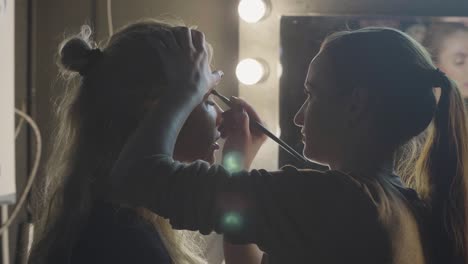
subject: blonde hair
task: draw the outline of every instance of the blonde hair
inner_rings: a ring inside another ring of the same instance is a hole
[[[433,257],[441,263],[465,263],[467,259],[468,170],[468,135],[467,116],[461,96],[456,84],[436,69],[428,52],[416,41],[404,33],[394,29],[373,27],[352,31],[339,32],[328,37],[322,46],[321,52],[325,52],[331,59],[335,73],[341,77],[337,79],[339,89],[346,90],[356,87],[367,88],[370,96],[370,110],[373,114],[373,130],[380,141],[395,150],[404,145],[407,149],[403,152],[406,160],[400,160],[398,165],[404,181],[416,190],[421,198],[430,209],[430,219],[424,219],[433,238],[437,240],[437,253]],[[437,103],[433,87],[441,87],[441,96]]]
[[[83,26],[80,34],[67,39],[60,44],[58,62],[62,76],[67,82],[66,89],[56,108],[58,125],[53,138],[53,148],[46,166],[46,176],[41,199],[36,206],[38,214],[35,218],[35,230],[33,246],[28,263],[69,263],[72,250],[78,238],[80,231],[86,223],[93,205],[103,195],[110,170],[126,140],[131,134],[147,110],[147,106],[156,100],[161,92],[168,88],[163,76],[161,65],[156,51],[152,46],[152,41],[157,41],[160,33],[177,25],[154,20],[143,20],[126,26],[113,35],[102,48],[99,59],[89,57],[98,46],[91,39],[91,30],[89,26]],[[135,208],[136,212],[157,229],[173,263],[205,263],[198,235],[188,231],[177,231],[172,228],[168,221],[143,208]]]

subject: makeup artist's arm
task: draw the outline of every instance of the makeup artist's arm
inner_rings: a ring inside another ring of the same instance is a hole
[[[261,131],[251,130],[249,123],[250,119],[262,123],[256,111],[246,102],[240,98],[232,97],[231,101],[233,105],[231,109],[223,113],[223,121],[220,127],[221,134],[226,140],[223,149],[223,161],[235,152],[239,153],[242,158],[241,170],[248,171],[253,160],[262,144],[266,141],[266,137]],[[262,262],[263,253],[256,244],[237,245],[231,244],[228,240],[224,239],[223,244],[225,260],[226,264],[258,264]]]
[[[259,116],[252,106],[241,98],[231,97],[230,100],[232,104],[231,109],[223,113],[223,121],[219,129],[223,138],[226,138],[223,149],[223,159],[228,158],[234,154],[240,159],[237,168],[245,170],[249,170],[252,163],[260,148],[267,139],[267,136],[259,130],[249,125],[250,120],[261,124],[263,123]]]

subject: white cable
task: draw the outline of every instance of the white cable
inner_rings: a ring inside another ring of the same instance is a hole
[[[108,28],[109,36],[112,36],[113,34],[113,26],[112,13],[111,0],[107,0],[107,12]]]
[[[7,229],[6,231],[4,231],[2,239],[2,263],[5,264],[9,264],[10,262],[9,236],[9,233]],[[8,219],[8,206],[6,205],[2,205],[1,208],[1,216],[2,224],[6,222]]]
[[[15,138],[17,138],[22,127],[24,123],[24,119],[22,117],[19,122],[19,123],[15,129]]]
[[[22,111],[15,108],[15,113],[25,120],[32,128],[34,132],[36,139],[36,152],[35,159],[32,170],[29,176],[28,181],[21,196],[11,214],[11,215],[1,227],[0,230],[0,237],[7,230],[17,216],[21,209],[34,182],[38,169],[41,156],[42,148],[42,144],[40,131],[37,125],[32,118]]]
[[[17,138],[19,134],[19,133],[21,130],[24,123],[24,118],[21,118],[15,130],[15,138]],[[21,109],[21,111],[25,112],[25,106],[23,102]]]

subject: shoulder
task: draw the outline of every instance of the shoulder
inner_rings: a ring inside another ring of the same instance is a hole
[[[360,232],[365,232],[373,228],[379,228],[379,211],[378,206],[366,185],[358,180],[337,171],[300,170],[289,166],[284,168],[280,171],[271,173],[272,177],[275,182],[273,189],[274,194],[286,197],[287,205],[284,206],[287,210],[292,209],[302,211],[303,220],[305,224],[314,224],[323,228],[329,232],[351,233]],[[282,200],[277,203],[282,205]]]
[[[88,223],[82,233],[75,247],[73,254],[74,259],[79,260],[83,263],[133,263],[135,259],[139,259],[141,263],[170,263],[170,259],[159,234],[153,227],[139,216],[133,209],[107,205],[101,205],[93,210],[90,216]]]
[[[300,170],[291,166],[287,166],[278,171],[268,172],[264,170],[250,171],[250,177],[243,177],[251,186],[244,184],[241,186],[252,189],[252,195],[265,204],[270,204],[276,208],[292,215],[300,215],[304,217],[304,221],[337,223],[343,222],[343,225],[359,222],[360,223],[374,221],[378,218],[378,210],[377,205],[374,200],[366,185],[355,179],[342,173],[333,171]],[[316,217],[320,214],[320,218]]]
[[[289,191],[295,190],[303,196],[305,192],[312,195],[327,197],[331,197],[336,200],[341,198],[352,197],[361,198],[365,200],[370,199],[369,192],[365,184],[349,176],[339,172],[329,170],[325,171],[311,170],[307,169],[307,170],[298,169],[292,166],[284,166],[278,171],[269,172],[262,170],[250,172],[254,176],[261,177],[265,177],[274,184],[277,188],[286,189]]]
[[[366,183],[338,171],[331,171],[295,170],[291,168],[287,168],[292,175],[301,175],[296,177],[303,177],[307,187],[299,187],[304,190],[300,193],[306,198],[301,200],[308,211],[299,222],[303,223],[305,229],[314,230],[310,234],[309,240],[317,249],[321,249],[322,253],[317,252],[318,255],[328,253],[333,256],[333,248],[340,248],[341,260],[361,259],[365,263],[383,263],[379,261],[366,261],[370,260],[376,260],[389,259],[390,238],[380,219],[379,206]],[[362,255],[363,252],[368,252],[366,256]]]

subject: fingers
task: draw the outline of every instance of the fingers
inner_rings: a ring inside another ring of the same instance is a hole
[[[233,96],[230,99],[234,106],[235,105],[236,107],[240,107],[244,109],[247,113],[250,118],[251,119],[256,121],[260,123],[262,123],[261,119],[258,114],[252,106],[244,100],[240,98]]]
[[[194,47],[196,51],[200,52],[204,52],[205,50],[205,36],[202,32],[195,30],[191,30],[192,38],[192,42]]]
[[[203,53],[207,53],[205,43],[205,35],[201,32],[196,30],[192,30],[186,27],[175,27],[170,30],[163,29],[159,31],[160,37],[158,38],[147,38],[151,43],[156,44],[154,39],[159,39],[159,45],[169,49],[182,49],[191,52]]]
[[[190,87],[194,88],[192,92],[196,94],[197,98],[200,98],[211,89],[218,85],[223,75],[222,71],[216,71],[212,72],[209,66],[208,57],[208,53],[205,47],[205,39],[204,34],[198,31],[190,29],[186,27],[174,27],[174,28],[158,30],[154,35],[148,37],[148,39],[156,50],[164,66],[164,70],[167,77],[176,87]]]
[[[210,88],[211,86],[214,90],[215,85],[216,86],[220,83],[224,75],[224,72],[220,70],[215,70],[217,71],[213,71],[211,75],[211,83]]]
[[[241,108],[239,109],[231,109],[222,113],[222,120],[221,124],[218,129],[220,131],[223,138],[229,137],[233,135],[239,135],[244,137],[250,135],[249,117],[245,111]]]
[[[194,52],[201,53],[205,52],[205,37],[203,33],[195,30],[192,30],[186,27],[175,27],[170,30],[161,30],[160,32],[161,36],[160,39],[163,44],[163,46],[169,49],[174,49],[178,50],[181,49],[186,51],[189,53]]]
[[[190,29],[186,27],[174,27],[172,30],[176,40],[177,40],[178,45],[184,50],[185,50],[190,53],[196,50],[193,44],[192,38],[192,34]]]
[[[166,48],[170,49],[174,49],[179,48],[179,44],[178,44],[175,36],[172,31],[168,30],[161,30],[160,33],[161,35],[160,42],[162,42]]]

